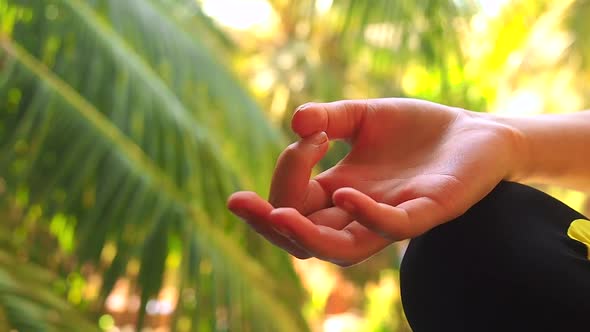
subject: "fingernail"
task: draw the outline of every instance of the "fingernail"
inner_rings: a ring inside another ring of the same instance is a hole
[[[304,110],[310,106],[311,106],[311,104],[313,103],[309,102],[304,104],[296,108],[295,112],[303,111]]]
[[[271,227],[276,231],[276,232],[285,237],[288,239],[292,239],[292,234],[287,228],[280,226],[275,225]]]
[[[308,137],[306,140],[309,140],[310,143],[315,145],[318,146],[319,146],[327,142],[328,140],[327,134],[324,132],[320,132]]]

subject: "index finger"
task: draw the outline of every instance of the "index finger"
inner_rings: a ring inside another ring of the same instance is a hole
[[[300,211],[305,214],[324,207],[330,203],[330,197],[315,180],[310,180],[311,175],[314,165],[326,154],[328,147],[328,138],[325,132],[319,132],[292,144],[284,150],[279,157],[272,180],[269,197],[269,202],[275,207],[292,207]]]

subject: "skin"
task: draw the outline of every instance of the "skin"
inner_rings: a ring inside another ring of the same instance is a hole
[[[292,128],[302,139],[287,147],[278,159],[268,201],[251,192],[236,192],[228,200],[228,208],[268,240],[300,259],[315,257],[343,266],[356,264],[370,257],[396,241],[415,237],[438,225],[456,218],[488,194],[500,181],[551,178],[566,184],[586,184],[579,179],[588,179],[586,167],[562,167],[566,152],[562,143],[569,142],[581,152],[590,142],[590,117],[587,111],[576,118],[568,117],[524,119],[491,116],[419,100],[393,99],[358,100],[305,104],[297,109],[292,120]],[[344,140],[351,145],[351,152],[336,165],[311,179],[312,168],[326,154],[329,140]],[[549,128],[557,124],[576,130],[555,131]],[[582,152],[579,162],[590,162]]]

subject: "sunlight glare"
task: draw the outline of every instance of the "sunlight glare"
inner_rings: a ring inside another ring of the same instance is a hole
[[[488,16],[493,17],[497,16],[505,5],[510,1],[508,0],[478,0],[478,2],[481,8],[481,10],[484,14]]]
[[[362,327],[363,323],[363,319],[357,315],[349,312],[344,313],[340,314],[329,315],[323,323],[323,332],[349,332],[358,331]]]
[[[321,15],[326,14],[330,9],[333,3],[333,0],[316,0],[315,3],[315,8],[317,12]]]
[[[505,99],[498,109],[499,113],[509,114],[522,116],[523,115],[530,115],[539,114],[543,112],[544,105],[542,96],[538,92],[533,90],[521,89],[520,91],[516,91],[513,95]]]
[[[270,25],[273,19],[274,13],[272,7],[267,1],[261,0],[204,0],[202,5],[204,13],[217,21],[221,24],[230,28],[241,30],[247,30],[256,27],[264,27]]]

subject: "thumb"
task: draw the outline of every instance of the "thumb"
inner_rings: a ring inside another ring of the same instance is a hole
[[[326,132],[330,139],[346,139],[353,138],[361,126],[368,110],[371,106],[369,100],[345,100],[336,102],[324,103],[310,103],[300,106],[294,113],[291,124],[293,131],[301,137],[305,137],[316,132],[322,131]]]

